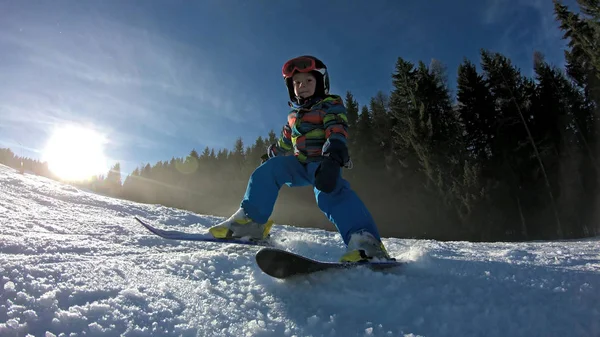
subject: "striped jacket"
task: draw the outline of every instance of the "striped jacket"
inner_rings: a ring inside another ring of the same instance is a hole
[[[313,161],[317,161],[322,159],[322,148],[327,139],[338,139],[345,143],[348,136],[348,123],[345,106],[341,97],[336,95],[328,95],[326,98],[301,106],[294,103],[291,104],[292,110],[288,115],[288,122],[283,128],[281,135],[273,148],[274,156],[285,155],[291,152],[303,163]]]

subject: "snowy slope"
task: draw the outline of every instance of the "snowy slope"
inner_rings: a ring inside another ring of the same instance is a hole
[[[218,221],[217,217],[198,215],[157,205],[145,205],[103,197],[36,176],[19,174],[6,166],[0,166],[0,336],[219,336],[600,336],[600,269],[599,240],[587,240],[552,243],[498,243],[488,244],[384,239],[392,255],[412,261],[408,268],[391,273],[376,273],[361,269],[316,274],[307,278],[285,281],[270,278],[258,270],[252,260],[257,247],[190,242],[174,242],[154,236],[131,219],[137,215],[163,228],[200,232]],[[274,229],[273,234],[286,239],[279,244],[288,250],[335,261],[344,249],[336,233],[282,226]]]

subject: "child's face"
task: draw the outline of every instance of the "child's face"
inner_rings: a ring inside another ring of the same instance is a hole
[[[315,92],[316,86],[316,79],[312,74],[308,73],[296,73],[293,77],[293,84],[295,95],[300,97],[305,98],[312,96]]]

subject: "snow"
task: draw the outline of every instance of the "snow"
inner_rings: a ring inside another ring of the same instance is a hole
[[[136,215],[162,228],[201,232],[222,218],[154,205],[146,205],[101,196],[34,175],[21,175],[5,166],[0,166],[0,336],[382,336],[600,336],[600,260],[598,240],[572,240],[556,242],[500,243],[439,242],[431,240],[383,239],[392,255],[410,262],[405,268],[384,272],[374,272],[363,269],[327,272],[285,281],[274,279],[261,272],[254,263],[254,254],[260,247],[165,240],[153,235],[133,220]],[[337,233],[277,225],[271,233],[281,239],[277,245],[311,257],[334,261],[342,254],[344,247]]]

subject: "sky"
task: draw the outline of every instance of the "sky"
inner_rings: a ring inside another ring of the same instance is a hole
[[[389,92],[396,59],[400,57],[413,62],[439,60],[447,67],[450,85],[454,85],[458,66],[465,57],[478,65],[480,48],[503,53],[529,77],[532,73],[532,54],[537,50],[545,54],[547,61],[563,67],[565,42],[554,18],[552,0],[366,1],[353,0],[309,1],[242,0],[170,1],[26,1],[0,0],[0,147],[9,147],[18,155],[40,159],[54,129],[63,125],[79,125],[101,133],[105,138],[104,151],[111,164],[120,162],[123,175],[144,164],[186,156],[193,148],[200,152],[206,147],[232,149],[237,136],[249,145],[272,130],[278,133],[287,119],[288,99],[280,68],[288,58],[306,54],[317,56],[328,65],[332,93],[343,95],[350,90],[362,106],[379,91]],[[573,8],[573,0],[562,2]]]

